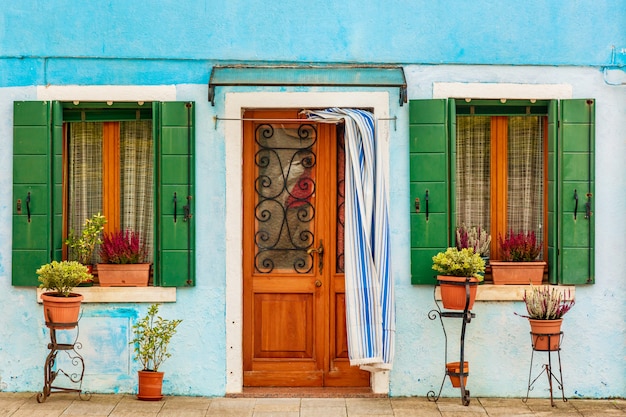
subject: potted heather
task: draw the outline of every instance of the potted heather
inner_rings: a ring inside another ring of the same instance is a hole
[[[515,314],[528,319],[531,327],[531,334],[533,349],[538,350],[557,350],[560,345],[560,335],[563,316],[574,306],[575,300],[571,298],[570,289],[563,291],[558,287],[552,286],[534,286],[531,284],[530,289],[525,290],[523,299],[525,303],[527,314]]]
[[[87,280],[92,277],[88,271],[86,266],[76,261],[54,261],[43,265],[36,271],[41,288],[49,291],[43,292],[40,297],[43,303],[45,323],[49,327],[59,329],[67,329],[75,327],[78,321],[81,303],[83,299],[83,295],[71,291],[82,282]]]
[[[471,248],[484,259],[488,259],[491,240],[491,236],[483,228],[474,226],[470,227],[463,225],[456,229],[456,235],[455,242],[457,249]]]
[[[495,285],[518,284],[527,284],[531,283],[537,285],[542,284],[544,269],[546,262],[538,259],[542,252],[542,242],[537,239],[534,231],[529,231],[525,232],[521,231],[516,232],[509,230],[504,238],[499,234],[498,241],[502,260],[496,261],[490,260],[493,281]]]
[[[105,287],[112,286],[147,286],[149,280],[150,264],[146,262],[147,254],[147,250],[142,242],[138,233],[127,229],[104,234],[102,243],[99,251],[101,262],[97,266],[98,277],[100,285]]]
[[[135,359],[141,363],[142,369],[138,371],[138,399],[143,400],[160,400],[162,397],[162,383],[164,373],[158,370],[163,361],[172,356],[168,351],[168,347],[171,339],[176,332],[176,328],[180,324],[182,320],[167,320],[158,315],[158,305],[153,303],[150,307],[146,316],[133,325],[134,334],[134,338],[130,343],[135,345],[134,349],[135,353]]]
[[[460,250],[455,247],[448,247],[445,252],[441,252],[432,258],[433,262],[432,269],[440,273],[437,277],[441,290],[442,301],[444,308],[458,310],[471,309],[473,305],[476,295],[476,286],[483,278],[482,274],[485,268],[485,263],[479,254],[475,253],[472,248],[465,248]],[[467,298],[466,285],[470,288],[469,301]],[[461,286],[460,283],[467,283]]]

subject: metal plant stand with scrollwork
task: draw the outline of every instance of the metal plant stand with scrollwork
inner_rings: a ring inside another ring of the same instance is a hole
[[[37,401],[42,404],[52,393],[67,392],[78,392],[80,400],[90,400],[91,394],[82,391],[82,382],[84,374],[84,360],[77,350],[82,348],[82,344],[77,342],[78,336],[78,322],[72,323],[61,323],[45,322],[50,331],[50,342],[47,347],[50,351],[46,358],[44,369],[44,384],[42,392],[38,393]],[[67,372],[55,366],[57,360],[57,356],[60,352],[64,352],[69,359],[71,366],[76,369]],[[72,331],[75,329],[76,334],[71,343],[59,343],[57,340],[57,331]],[[62,387],[53,385],[59,375],[66,377],[69,382],[75,386],[74,388]]]
[[[439,318],[443,330],[445,343],[444,350],[444,358],[446,365],[448,362],[448,346],[447,335],[444,323],[443,318],[462,318],[462,325],[460,339],[460,369],[458,373],[450,371],[447,366],[438,393],[436,393],[432,390],[427,393],[427,397],[429,401],[435,402],[439,400],[447,376],[454,377],[458,377],[460,382],[461,398],[464,406],[468,406],[470,402],[470,392],[466,387],[466,379],[470,372],[465,372],[464,359],[464,346],[466,326],[476,315],[469,310],[470,298],[470,282],[468,277],[464,282],[459,282],[458,285],[464,285],[466,292],[466,299],[464,311],[442,311],[436,298],[436,285],[433,293],[433,297],[437,308],[428,312],[428,317],[431,321]]]
[[[563,383],[563,379],[560,354],[563,331],[557,334],[531,333],[531,339],[536,338],[547,338],[548,342],[547,346],[548,346],[547,350],[540,350],[535,348],[534,343],[532,347],[527,394],[526,398],[523,399],[523,403],[528,401],[530,391],[532,390],[535,383],[544,373],[547,375],[549,387],[551,406],[556,407],[553,396],[553,379],[556,383],[557,387],[561,392],[563,401],[568,402],[564,394]],[[547,352],[548,362],[542,366],[543,370],[533,379],[532,378],[533,360],[535,351],[540,352]],[[551,358],[554,351],[556,351],[558,359],[558,368],[559,376],[553,373],[552,362]],[[553,339],[555,339],[558,338],[558,344],[555,350],[553,348]]]

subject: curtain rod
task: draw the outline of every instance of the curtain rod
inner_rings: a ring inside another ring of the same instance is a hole
[[[227,118],[221,117],[217,116],[213,116],[215,127],[217,130],[217,121],[259,121],[271,123],[272,122],[285,122],[308,123],[313,123],[320,122],[319,120],[304,118],[267,119],[263,118]],[[383,120],[392,120],[394,123],[394,131],[396,130],[396,126],[397,116],[386,118],[375,118],[376,121]],[[324,119],[327,121],[334,121],[338,123],[344,120],[340,118],[335,119]]]

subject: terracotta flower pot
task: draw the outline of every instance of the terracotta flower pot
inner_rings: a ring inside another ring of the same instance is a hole
[[[453,387],[457,388],[460,387],[460,377],[461,371],[460,362],[451,362],[446,364],[447,373],[449,377]],[[463,371],[464,377],[464,385],[467,386],[467,381],[469,370],[469,365],[467,361],[464,361]]]
[[[464,310],[466,305],[467,297],[465,283],[467,279],[466,277],[447,276],[439,275],[437,279],[440,285],[442,302],[444,308],[454,310]],[[476,296],[478,280],[474,277],[469,277],[469,286],[470,294],[468,310],[472,310]]]
[[[543,280],[544,269],[546,261],[524,262],[490,261],[492,276],[494,285],[527,285],[531,283],[534,285],[540,285]]]
[[[43,302],[44,317],[47,327],[58,329],[71,329],[76,327],[79,317],[81,304],[84,297],[80,294],[72,293],[67,297],[51,292],[41,293],[40,297]]]
[[[560,332],[563,319],[549,320],[545,320],[529,319],[533,349],[539,351],[547,351],[549,350],[554,351],[559,350],[561,338]]]
[[[150,264],[148,263],[144,263],[140,264],[97,264],[98,279],[100,286],[104,287],[119,286],[131,286],[135,287],[148,285],[149,278]]]
[[[158,401],[163,398],[162,391],[162,383],[164,374],[163,372],[147,371],[143,370],[138,372],[138,393],[137,398],[141,400],[152,401]]]

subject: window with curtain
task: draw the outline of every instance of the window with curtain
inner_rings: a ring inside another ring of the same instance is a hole
[[[38,286],[35,270],[49,261],[68,259],[67,246],[64,242],[70,229],[80,232],[86,219],[99,212],[107,217],[106,231],[130,229],[137,230],[148,247],[149,261],[152,265],[152,285],[168,287],[187,287],[195,285],[195,104],[191,102],[103,102],[15,101],[14,105],[13,152],[13,193],[16,210],[13,217],[12,252],[12,284],[19,286]]]
[[[545,116],[469,116],[463,115],[456,118],[456,185],[455,189],[456,207],[456,225],[480,226],[492,235],[490,254],[491,259],[498,259],[497,246],[498,236],[504,236],[508,230],[521,231],[534,231],[539,240],[543,240],[546,215],[544,208],[544,195],[545,171],[544,142]]]
[[[436,284],[432,268],[432,257],[455,243],[455,228],[460,225],[485,227],[492,236],[489,258],[498,261],[498,234],[504,235],[507,230],[533,230],[543,242],[543,260],[547,262],[549,283],[590,284],[594,282],[595,186],[595,99],[539,100],[426,99],[409,101],[409,127],[411,250],[411,284]]]
[[[68,135],[68,227],[79,232],[85,220],[96,213],[103,213],[107,219],[106,232],[129,229],[138,233],[149,254],[148,262],[152,262],[153,234],[152,230],[153,218],[153,171],[154,149],[152,135],[152,121],[136,121],[108,122],[78,122],[68,123],[67,129]],[[98,261],[97,251],[94,255],[94,264]]]

